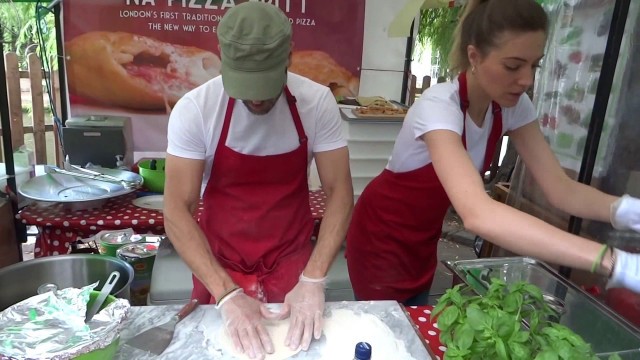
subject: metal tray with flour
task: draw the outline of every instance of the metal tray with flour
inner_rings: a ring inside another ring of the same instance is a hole
[[[401,306],[396,301],[326,302],[324,330],[322,337],[312,342],[308,351],[303,351],[286,358],[299,360],[352,359],[355,344],[360,341],[368,341],[373,347],[373,359],[392,360],[424,360],[435,359],[429,351]],[[128,344],[128,340],[147,330],[166,322],[180,309],[181,305],[132,307],[129,316],[124,322],[120,348],[114,360],[150,360],[154,359],[187,360],[213,359],[228,360],[238,359],[225,346],[222,337],[224,330],[220,312],[214,305],[199,305],[189,317],[185,317],[176,327],[171,343],[160,356],[139,349]],[[338,314],[353,314],[351,323],[335,323]],[[272,311],[278,311],[279,304],[268,304]],[[358,326],[361,324],[370,324],[375,326]],[[374,318],[376,322],[367,322]]]

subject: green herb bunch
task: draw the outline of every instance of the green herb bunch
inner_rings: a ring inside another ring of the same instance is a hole
[[[441,332],[440,339],[447,348],[445,360],[480,359],[523,360],[571,360],[598,359],[592,350],[591,346],[569,328],[549,320],[557,317],[558,313],[545,303],[542,292],[537,286],[524,282],[518,282],[508,286],[503,280],[493,279],[484,296],[476,295],[468,285],[458,285],[450,289],[440,298],[431,315],[432,321],[436,321]],[[609,360],[620,359],[616,354]]]

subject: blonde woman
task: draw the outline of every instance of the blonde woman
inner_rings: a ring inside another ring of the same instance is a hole
[[[570,179],[563,171],[540,131],[535,110],[525,91],[531,87],[536,69],[542,59],[547,35],[548,19],[542,7],[533,0],[470,0],[458,25],[454,47],[450,56],[454,69],[461,73],[451,81],[435,85],[426,91],[408,112],[385,170],[368,185],[356,204],[347,237],[347,258],[350,277],[357,298],[363,300],[393,299],[409,305],[425,304],[437,264],[437,247],[444,215],[452,204],[469,230],[506,249],[550,262],[593,271],[609,277],[609,285],[640,291],[640,255],[626,253],[560,230],[530,215],[493,200],[486,194],[480,174],[487,169],[500,136],[507,134],[550,203],[560,209],[578,217],[611,223],[615,228],[640,230],[640,201],[628,196],[616,197]]]

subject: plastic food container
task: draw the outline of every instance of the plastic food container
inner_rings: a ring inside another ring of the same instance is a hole
[[[165,173],[165,159],[148,159],[146,160],[141,160],[138,164],[138,170],[144,181],[143,186],[149,190],[153,192],[164,193]]]
[[[550,319],[568,327],[582,337],[592,348],[596,354],[606,356],[615,353],[624,359],[632,358],[638,359],[637,352],[640,347],[640,334],[635,327],[582,289],[560,275],[550,266],[533,258],[523,257],[499,257],[495,258],[482,258],[470,260],[442,261],[453,273],[453,284],[464,282],[472,287],[474,291],[482,295],[488,288],[489,283],[492,278],[497,278],[509,284],[522,281],[535,285],[541,289],[545,301],[556,312],[555,319]]]

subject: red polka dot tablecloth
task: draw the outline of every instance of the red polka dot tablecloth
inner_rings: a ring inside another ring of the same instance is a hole
[[[430,320],[431,312],[433,308],[432,306],[406,306],[405,308],[416,328],[424,338],[427,345],[437,360],[442,360],[444,357],[444,352],[446,351],[446,347],[442,345],[439,339],[440,332],[437,327],[437,323],[432,323]]]
[[[89,238],[102,230],[113,230],[131,228],[138,234],[148,234],[163,235],[165,231],[162,212],[138,207],[131,202],[136,198],[135,192],[108,200],[102,207],[95,209],[74,211],[67,208],[63,203],[44,204],[36,203],[28,206],[21,210],[16,216],[23,224],[38,226],[39,232],[36,241],[34,252],[35,257],[41,257],[68,253],[70,244],[77,240]],[[322,190],[309,191],[309,199],[312,216],[315,220],[315,226],[314,235],[317,235],[320,222],[324,213],[326,196]]]

